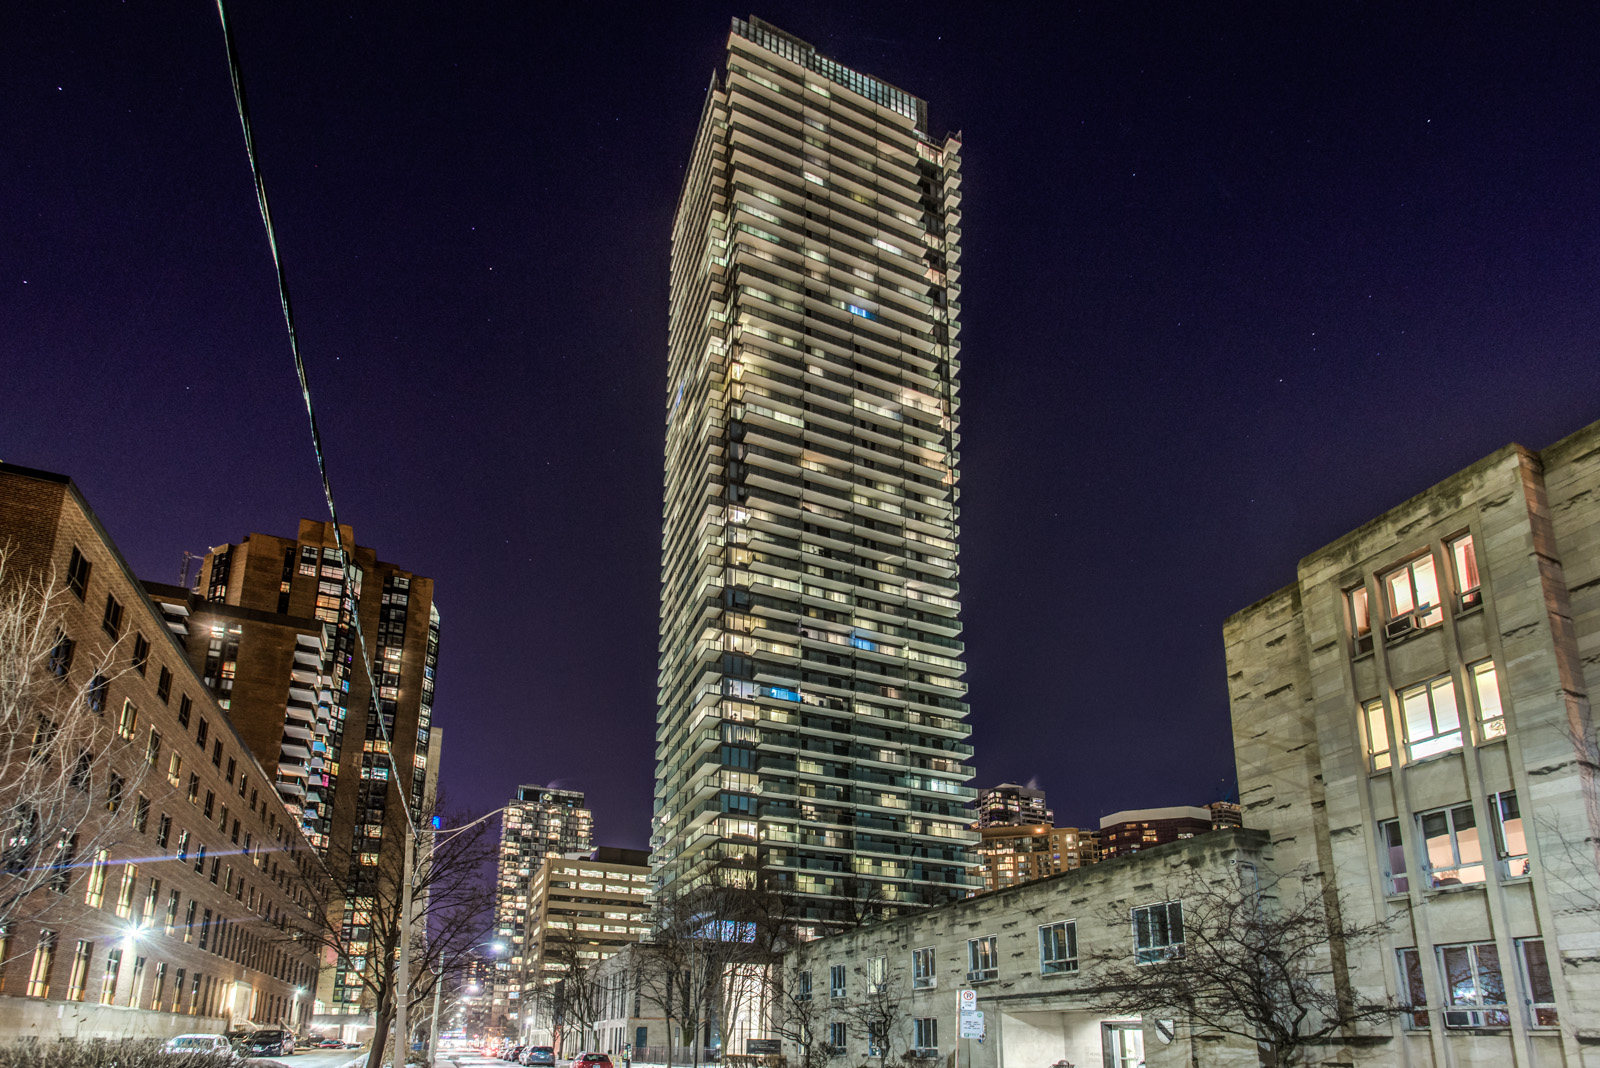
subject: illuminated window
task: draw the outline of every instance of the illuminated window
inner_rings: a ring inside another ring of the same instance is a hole
[[[1449,548],[1454,567],[1454,574],[1460,607],[1465,610],[1481,604],[1482,594],[1473,538],[1470,534],[1450,542]]]
[[[1426,869],[1431,888],[1479,884],[1485,881],[1482,847],[1472,806],[1467,804],[1422,814],[1418,817],[1422,835]]]
[[[43,930],[36,945],[29,977],[27,992],[30,997],[48,997],[50,974],[52,970],[57,938],[55,932]]]
[[[118,726],[118,732],[121,737],[129,740],[133,738],[136,728],[138,716],[138,710],[130,700],[125,700]]]
[[[108,849],[101,849],[96,854],[91,866],[86,889],[86,902],[90,907],[99,908],[103,905],[105,888],[107,880],[107,864],[109,853]]]
[[[1430,627],[1442,622],[1443,617],[1439,602],[1438,582],[1434,560],[1431,554],[1427,554],[1384,576],[1383,582],[1388,594],[1390,622],[1386,625],[1386,637],[1398,637],[1414,629]]]
[[[1417,760],[1459,748],[1462,742],[1456,692],[1450,675],[1443,675],[1427,682],[1402,690],[1399,695],[1406,731],[1407,749],[1410,759]]]
[[[1529,875],[1531,868],[1528,853],[1525,830],[1515,791],[1508,791],[1490,796],[1489,805],[1493,817],[1497,851],[1503,875],[1508,878],[1517,878]]]
[[[1047,975],[1071,973],[1078,971],[1078,960],[1075,922],[1063,921],[1039,927],[1040,975]]]
[[[1392,758],[1387,721],[1384,706],[1381,700],[1372,700],[1363,705],[1363,713],[1367,736],[1368,753],[1373,770],[1382,770],[1391,767]]]
[[[1357,655],[1370,652],[1372,648],[1371,619],[1368,592],[1364,584],[1347,592],[1351,632]]]
[[[93,943],[81,940],[77,944],[69,977],[67,999],[74,1001],[83,1001],[86,993],[87,979],[93,951]]]
[[[1469,667],[1474,692],[1477,702],[1479,719],[1484,740],[1505,737],[1506,729],[1496,667],[1491,659],[1474,664]]]

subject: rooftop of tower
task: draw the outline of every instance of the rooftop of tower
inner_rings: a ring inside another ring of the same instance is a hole
[[[878,79],[857,72],[819,54],[811,44],[752,15],[748,20],[733,18],[732,26],[733,33],[855,92],[880,105],[912,119],[918,133],[927,134],[927,106],[926,101]]]

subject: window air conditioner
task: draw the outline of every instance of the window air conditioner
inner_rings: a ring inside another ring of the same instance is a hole
[[[1391,639],[1405,635],[1415,629],[1415,620],[1414,615],[1408,615],[1392,620],[1385,625],[1385,637]]]

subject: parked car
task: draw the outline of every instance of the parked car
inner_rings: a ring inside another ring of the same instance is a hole
[[[516,1044],[508,1046],[501,1056],[501,1059],[513,1062],[518,1062],[521,1053],[524,1048],[521,1044]]]
[[[552,1046],[530,1045],[523,1052],[520,1063],[529,1066],[554,1066],[556,1062],[554,1051]]]
[[[346,1043],[336,1038],[324,1038],[316,1044],[317,1048],[334,1049],[339,1049],[346,1048]]]
[[[293,1032],[286,1029],[271,1028],[254,1031],[240,1043],[239,1050],[242,1055],[250,1057],[275,1056],[287,1056],[295,1053],[295,1038]]]
[[[581,1052],[573,1060],[573,1068],[613,1068],[612,1062],[608,1054],[596,1052]]]
[[[234,1052],[233,1045],[225,1035],[193,1033],[175,1036],[167,1040],[163,1047],[166,1053],[211,1055],[223,1058],[232,1058]]]

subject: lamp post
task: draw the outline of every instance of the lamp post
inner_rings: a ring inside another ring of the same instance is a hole
[[[408,1002],[410,975],[410,949],[414,888],[417,876],[416,865],[416,839],[421,831],[408,820],[402,870],[401,935],[399,941],[399,958],[396,977],[394,1035],[396,1068],[404,1068],[410,1045]],[[511,806],[501,806],[463,825],[441,832],[437,830],[438,816],[433,817],[428,833],[430,854],[439,841],[453,836],[506,811]]]
[[[436,973],[431,1024],[430,1028],[428,1068],[433,1068],[437,1057],[438,1041],[438,1028],[443,978],[442,966]],[[475,949],[487,946],[491,955],[496,955],[505,949],[505,945],[497,941],[481,943],[470,948]]]

